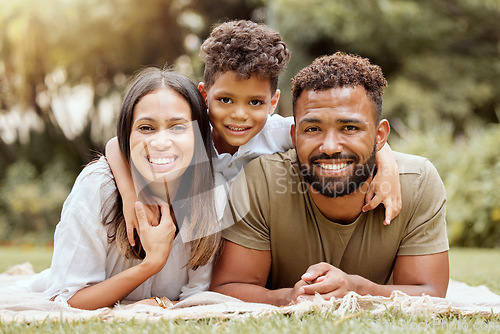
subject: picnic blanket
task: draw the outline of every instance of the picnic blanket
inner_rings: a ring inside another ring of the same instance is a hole
[[[29,323],[47,321],[66,321],[90,319],[115,320],[122,321],[131,319],[152,321],[162,319],[192,319],[213,318],[226,319],[253,316],[264,316],[275,313],[300,315],[309,312],[330,312],[340,317],[363,311],[379,314],[389,311],[418,316],[435,317],[443,314],[470,315],[479,313],[483,315],[500,314],[500,296],[492,292],[485,286],[474,287],[451,279],[446,298],[438,298],[423,295],[419,297],[410,296],[395,290],[390,297],[370,296],[361,296],[352,291],[343,297],[327,301],[320,297],[284,307],[278,307],[266,304],[248,303],[235,298],[209,291],[194,295],[168,309],[147,305],[136,305],[130,308],[118,305],[113,308],[103,308],[91,311],[76,309],[64,304],[40,299],[41,293],[22,291],[13,288],[13,284],[30,278],[34,273],[30,264],[26,263],[14,267],[0,275],[0,323],[22,322]]]

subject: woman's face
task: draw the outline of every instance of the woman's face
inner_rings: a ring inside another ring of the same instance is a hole
[[[193,158],[195,142],[190,105],[180,94],[169,88],[164,88],[145,95],[137,104],[134,110],[130,139],[131,160],[141,175],[149,182],[171,182],[179,179],[190,164]]]

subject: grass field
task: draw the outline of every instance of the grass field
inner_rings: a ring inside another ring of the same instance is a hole
[[[227,321],[212,319],[193,321],[175,321],[143,322],[136,321],[118,322],[104,322],[100,320],[70,323],[14,324],[8,326],[0,324],[0,333],[32,333],[37,332],[60,333],[64,332],[81,333],[108,333],[112,332],[131,333],[173,332],[206,333],[356,333],[364,332],[377,333],[395,332],[400,333],[470,333],[474,332],[491,333],[500,333],[500,316],[493,316],[486,319],[481,316],[467,317],[445,317],[434,319],[414,318],[400,314],[394,315],[389,313],[376,317],[368,313],[357,314],[349,318],[339,319],[330,314],[311,313],[300,317],[293,316],[275,315],[263,318],[236,319]],[[493,291],[500,294],[500,249],[451,249],[450,254],[450,278],[473,285],[486,285]],[[0,273],[15,264],[30,261],[37,271],[50,267],[52,248],[24,246],[26,247],[0,247]]]

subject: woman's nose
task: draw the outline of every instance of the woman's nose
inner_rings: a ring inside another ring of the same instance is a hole
[[[150,142],[150,146],[159,150],[163,150],[167,149],[173,145],[173,141],[167,133],[167,131],[162,131],[154,135]]]

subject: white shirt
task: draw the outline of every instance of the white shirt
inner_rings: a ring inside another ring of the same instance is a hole
[[[216,173],[220,173],[227,182],[231,183],[236,176],[249,162],[263,154],[272,154],[278,152],[283,152],[293,147],[290,132],[290,128],[294,121],[292,117],[284,117],[276,114],[269,116],[263,129],[245,144],[239,147],[238,151],[233,155],[226,153],[217,153],[217,157],[214,161],[214,169]]]
[[[116,188],[109,166],[105,159],[101,158],[95,163],[84,168],[78,177],[69,196],[64,203],[60,221],[56,228],[54,239],[54,250],[51,268],[39,274],[31,285],[33,290],[40,289],[45,290],[42,297],[50,300],[53,296],[58,296],[56,300],[63,302],[69,299],[78,291],[85,287],[96,284],[129,268],[139,264],[143,260],[137,259],[127,259],[121,254],[115,244],[108,242],[107,229],[101,222],[101,209],[106,199],[114,194]],[[147,280],[128,295],[125,299],[132,300],[139,300],[155,296],[165,296],[172,300],[184,299],[193,294],[207,290],[210,282],[212,262],[194,271],[187,266],[190,255],[190,247],[188,243],[182,243],[180,233],[175,237],[169,257],[163,269],[158,273]],[[114,205],[113,201],[109,202]]]
[[[269,116],[263,129],[246,143],[238,148],[237,152],[233,155],[226,153],[218,153],[216,149],[217,157],[213,160],[215,176],[215,185],[216,183],[215,196],[216,209],[219,221],[221,221],[227,204],[228,193],[231,185],[237,174],[252,160],[263,154],[272,154],[278,152],[283,152],[293,147],[290,132],[291,126],[294,122],[293,117],[284,117],[276,114]],[[227,225],[229,219],[225,219],[222,229],[231,226],[231,224]]]

